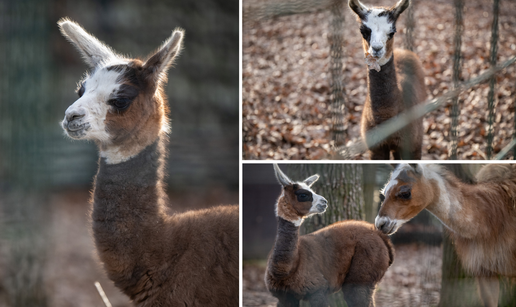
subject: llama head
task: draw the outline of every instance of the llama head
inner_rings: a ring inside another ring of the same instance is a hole
[[[363,39],[363,47],[367,59],[369,54],[380,66],[384,65],[392,58],[394,34],[396,33],[396,22],[399,16],[410,4],[410,0],[399,0],[394,6],[389,8],[377,7],[370,8],[364,5],[358,0],[349,0],[348,5],[358,17],[360,25],[360,29]]]
[[[146,61],[127,58],[119,55],[110,48],[88,33],[77,24],[67,19],[61,19],[58,23],[62,34],[76,47],[91,70],[79,84],[77,92],[80,97],[66,110],[62,126],[66,134],[73,139],[95,140],[99,148],[101,156],[105,158],[107,163],[117,163],[125,161],[134,156],[157,139],[160,134],[168,132],[169,128],[168,116],[168,109],[162,87],[167,80],[167,71],[181,50],[183,35],[183,31],[179,29],[174,30],[172,34],[155,53],[151,54]]]
[[[295,224],[296,226],[300,226],[304,218],[308,217],[315,214],[324,213],[327,207],[327,200],[313,191],[310,187],[318,180],[319,175],[313,175],[300,182],[294,182],[283,173],[277,164],[274,164],[274,169],[277,180],[282,185],[283,189],[276,205],[276,215]]]
[[[387,234],[391,234],[395,232],[406,222],[414,217],[426,207],[435,197],[432,193],[433,189],[428,186],[430,182],[424,178],[422,167],[418,165],[400,164],[393,171],[388,182],[382,191],[380,197],[382,202],[381,207],[375,220],[375,224],[376,228]]]

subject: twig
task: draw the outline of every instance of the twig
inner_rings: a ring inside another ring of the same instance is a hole
[[[95,283],[95,286],[104,303],[106,307],[112,307],[112,306],[107,297],[101,285],[97,280]]]

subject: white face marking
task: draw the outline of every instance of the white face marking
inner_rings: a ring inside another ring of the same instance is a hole
[[[390,219],[389,217],[385,216],[379,217],[381,216],[377,216],[375,219],[375,227],[385,233],[390,235],[396,232],[402,225],[408,221],[409,220],[395,219]]]
[[[86,139],[98,141],[105,143],[109,142],[110,136],[106,130],[105,121],[107,114],[111,107],[107,102],[110,96],[117,91],[120,86],[117,82],[120,73],[113,70],[109,71],[105,69],[98,69],[84,81],[85,93],[66,110],[64,119],[62,125],[65,131],[71,138],[78,139]],[[80,115],[81,117],[75,119],[73,115]],[[82,129],[77,128],[82,127]]]
[[[398,184],[397,178],[403,170],[412,169],[412,167],[408,164],[400,164],[392,173],[388,182],[384,188],[381,192],[386,198],[390,192],[391,189]]]
[[[379,66],[385,65],[389,61],[390,57],[385,58],[386,52],[386,44],[388,40],[389,35],[392,31],[393,27],[392,23],[388,21],[388,16],[377,16],[381,13],[385,11],[385,9],[373,8],[367,16],[367,20],[363,21],[363,25],[367,26],[371,31],[368,53],[369,53],[378,59]]]

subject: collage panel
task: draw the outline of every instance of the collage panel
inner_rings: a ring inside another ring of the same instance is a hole
[[[239,64],[239,0],[178,1],[100,0],[23,0],[19,1],[0,1],[0,220],[0,307],[183,306],[239,306]]]
[[[515,88],[516,3],[508,1],[470,0],[445,1],[395,0],[361,1],[357,0],[335,1],[258,1],[244,0],[242,81],[242,159],[247,160],[319,160],[323,159],[372,160],[473,160],[514,159],[513,140],[515,122],[513,100]]]
[[[316,164],[282,164],[265,163],[243,163],[243,266],[242,279],[243,295],[242,306],[516,306],[516,285],[514,281],[516,244],[515,235],[516,165],[512,164],[382,164],[334,163]]]

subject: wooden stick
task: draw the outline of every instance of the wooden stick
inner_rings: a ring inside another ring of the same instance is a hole
[[[106,307],[112,307],[111,303],[109,301],[101,285],[97,280],[95,283],[95,287],[96,287],[98,292],[102,299]]]

